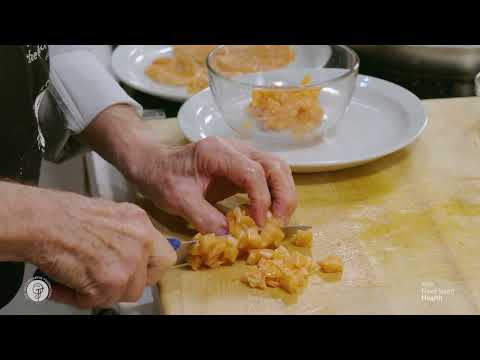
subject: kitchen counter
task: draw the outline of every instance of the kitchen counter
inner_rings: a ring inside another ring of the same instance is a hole
[[[418,142],[406,149],[371,164],[356,168],[332,173],[294,176],[301,203],[293,221],[314,225],[315,239],[312,255],[316,260],[334,253],[340,255],[346,264],[343,276],[313,276],[306,291],[300,296],[287,295],[281,290],[264,291],[250,289],[239,282],[240,267],[236,266],[207,271],[195,272],[184,269],[171,270],[159,286],[160,310],[166,314],[480,314],[480,99],[475,98],[424,101],[430,120],[429,127]],[[172,141],[185,141],[174,120],[154,123],[153,130]],[[159,219],[159,228],[167,234],[185,238],[182,231],[172,231],[154,212],[153,216]]]
[[[301,202],[295,218],[315,225],[316,238],[313,255],[318,257],[335,252],[344,258],[346,267],[342,278],[324,276],[313,278],[307,291],[297,299],[276,291],[264,293],[249,289],[232,280],[230,268],[199,273],[182,270],[171,271],[159,287],[158,298],[161,312],[167,314],[258,313],[341,314],[411,313],[476,314],[480,312],[480,242],[478,238],[480,229],[480,99],[476,98],[424,101],[430,120],[430,126],[420,140],[408,149],[366,166],[334,173],[295,176]],[[61,165],[45,163],[42,168],[41,186],[62,189],[87,194],[83,159],[79,157]],[[89,314],[66,306],[50,303],[39,305],[27,303],[21,291],[10,306],[0,311],[1,314]],[[186,141],[177,126],[175,119],[152,122],[152,128],[162,142],[182,143]],[[29,266],[24,279],[31,277],[35,268]],[[168,235],[168,224],[162,228]],[[441,294],[442,299],[436,298],[434,293]]]

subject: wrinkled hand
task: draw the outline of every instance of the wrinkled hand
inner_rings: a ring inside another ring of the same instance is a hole
[[[267,212],[270,208],[274,215],[285,222],[289,220],[297,205],[296,189],[290,169],[286,163],[270,154],[261,152],[242,142],[211,137],[197,143],[183,146],[173,147],[159,144],[149,127],[138,116],[131,106],[118,104],[105,110],[82,132],[81,139],[116,167],[148,197],[159,207],[174,215],[178,215],[189,221],[202,233],[225,233],[227,226],[225,217],[210,204],[240,192],[246,192],[249,196],[251,203],[250,213],[258,225],[262,226],[266,219]]]
[[[247,192],[251,203],[250,214],[259,226],[263,226],[266,220],[267,212],[271,209],[275,216],[287,223],[297,206],[296,191],[291,171],[286,163],[272,155],[258,151],[251,146],[239,141],[211,137],[194,144],[170,148],[158,145],[151,145],[144,148],[137,160],[137,174],[133,180],[141,192],[154,201],[155,205],[174,215],[178,215],[188,220],[201,232],[223,234],[227,233],[227,224],[224,215],[211,205],[239,192]]]
[[[37,242],[30,261],[61,285],[55,285],[53,289],[52,300],[64,303],[80,308],[107,307],[119,302],[135,302],[140,298],[146,285],[151,285],[158,282],[166,270],[176,262],[176,254],[170,245],[153,226],[146,213],[137,206],[130,204],[118,204],[106,201],[91,199],[67,193],[49,192],[45,201],[49,204],[43,216],[43,220],[47,225],[41,239]]]

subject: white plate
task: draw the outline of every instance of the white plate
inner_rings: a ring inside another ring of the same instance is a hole
[[[120,45],[114,51],[112,57],[112,67],[115,74],[121,81],[133,88],[147,94],[178,102],[185,102],[190,96],[187,92],[185,87],[162,85],[153,81],[145,75],[144,71],[153,61],[159,57],[166,57],[172,54],[173,49],[171,45]]]
[[[271,152],[287,161],[294,171],[298,173],[307,173],[337,170],[361,165],[378,159],[402,149],[413,143],[422,133],[428,124],[428,120],[421,101],[412,93],[401,87],[380,79],[364,76],[359,76],[351,105],[345,116],[339,124],[335,140],[316,144],[312,146],[287,150],[277,150],[265,145],[256,144],[257,148]],[[198,141],[209,136],[217,136],[229,138],[237,137],[236,133],[225,123],[214,102],[210,89],[206,89],[189,99],[180,110],[178,117],[180,127],[187,138],[191,141]]]
[[[112,56],[112,67],[115,74],[121,81],[135,89],[151,95],[179,102],[184,102],[191,97],[184,86],[173,86],[163,85],[153,81],[145,75],[144,71],[156,58],[172,56],[173,49],[173,45],[121,45],[116,48]],[[294,67],[298,64],[315,64],[315,66],[320,66],[327,62],[331,56],[331,52],[328,48],[315,46],[293,45],[296,56],[295,61],[289,65]]]

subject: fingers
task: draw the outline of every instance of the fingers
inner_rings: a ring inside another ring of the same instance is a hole
[[[138,301],[141,297],[148,282],[149,276],[153,279],[151,284],[157,283],[161,278],[166,270],[163,260],[159,260],[153,268],[155,270],[152,275],[147,274],[147,269],[146,262],[140,266],[135,274],[131,277],[129,282],[125,286],[120,285],[115,288],[106,289],[97,291],[86,291],[84,294],[57,283],[52,286],[52,292],[51,299],[52,301],[68,305],[81,309],[90,309],[98,307],[110,307],[117,303],[122,302],[132,303]],[[158,271],[161,267],[162,271]]]
[[[298,205],[298,200],[295,183],[293,177],[290,167],[282,160],[271,154],[258,151],[251,146],[242,142],[235,140],[231,140],[234,145],[253,160],[261,164],[265,172],[272,200],[272,205],[271,209],[274,216],[287,224],[296,209]]]
[[[159,232],[155,231],[156,233],[154,237],[152,237],[153,240],[152,251],[148,259],[147,276],[146,280],[148,285],[155,285],[161,280],[164,275],[172,266],[176,264],[177,260],[177,255],[175,251],[168,241],[162,236]]]
[[[290,168],[283,162],[269,155],[263,154],[257,154],[258,161],[260,162],[265,171],[272,198],[272,207],[271,209],[274,216],[287,224],[297,207],[298,201],[296,189],[293,177]]]
[[[63,285],[59,284],[53,284],[52,287],[52,294],[50,299],[55,302],[71,306],[80,309],[92,309],[98,307],[109,307],[114,305],[115,301],[104,299],[101,295],[87,294],[81,294],[76,291],[69,288]]]
[[[197,144],[198,153],[199,153],[200,168],[210,175],[224,177],[228,179],[236,185],[241,188],[249,195],[250,203],[250,214],[257,224],[262,227],[265,223],[267,213],[271,205],[271,199],[266,177],[263,168],[258,162],[254,161],[243,154],[232,146],[226,140],[215,138],[209,138]]]
[[[141,297],[147,284],[148,275],[147,274],[147,266],[143,264],[131,279],[126,286],[121,286],[117,289],[113,289],[95,292],[93,291],[86,293],[80,293],[60,284],[56,284],[52,285],[52,292],[51,299],[52,301],[68,305],[81,309],[90,309],[98,307],[110,307],[119,302],[127,302],[132,303],[138,301]],[[151,279],[156,279],[151,284],[157,283],[165,272],[158,273],[158,269],[162,261],[160,261],[156,268],[157,271]]]
[[[228,198],[234,195],[244,191],[234,184],[229,180],[225,178],[215,178],[209,185],[206,192],[205,197],[209,203],[214,204],[218,202]]]
[[[238,153],[232,155],[225,164],[225,171],[224,176],[228,175],[235,184],[243,189],[248,194],[250,201],[250,214],[256,223],[260,226],[264,226],[267,214],[271,206],[271,198],[265,174],[263,169],[258,163],[251,160],[242,154]]]
[[[147,283],[147,264],[148,260],[145,256],[141,263],[138,267],[136,273],[131,278],[121,299],[121,302],[133,303],[139,300],[143,294],[145,287]]]
[[[78,307],[76,301],[76,292],[73,290],[63,285],[59,284],[52,284],[52,292],[51,297],[50,299],[55,302],[64,304],[79,308]]]
[[[224,215],[208,202],[198,191],[190,190],[183,191],[184,197],[183,201],[179,205],[181,211],[183,215],[197,230],[203,234],[213,233],[219,235],[226,235],[228,232],[228,225]]]

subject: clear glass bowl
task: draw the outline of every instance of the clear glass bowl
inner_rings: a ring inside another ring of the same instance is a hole
[[[335,137],[335,129],[350,105],[359,69],[359,59],[354,51],[344,45],[222,45],[213,50],[207,58],[207,64],[210,86],[217,106],[227,124],[242,137],[263,144],[267,143],[284,147],[288,145],[304,145],[324,139],[331,139]]]

